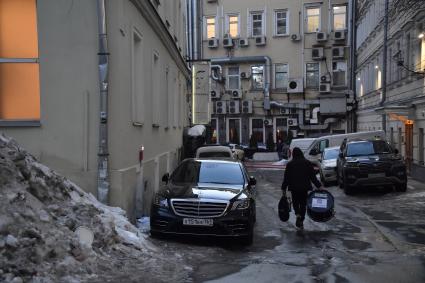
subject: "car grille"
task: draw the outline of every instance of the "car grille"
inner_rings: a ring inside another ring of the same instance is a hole
[[[377,173],[386,172],[390,170],[391,164],[387,163],[382,163],[382,162],[380,163],[374,163],[366,164],[364,163],[359,165],[360,172],[363,173]]]
[[[176,215],[183,216],[192,217],[209,218],[222,216],[226,210],[228,203],[227,201],[212,201],[190,200],[171,200],[172,207]]]

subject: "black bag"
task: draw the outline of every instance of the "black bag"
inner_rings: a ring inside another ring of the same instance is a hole
[[[335,214],[334,207],[334,198],[331,193],[326,190],[316,190],[309,193],[307,201],[307,213],[310,218],[314,221],[319,222],[326,222],[333,218]]]
[[[280,220],[284,222],[288,221],[289,219],[291,208],[291,204],[289,200],[286,195],[285,193],[281,198],[278,204],[278,212]]]

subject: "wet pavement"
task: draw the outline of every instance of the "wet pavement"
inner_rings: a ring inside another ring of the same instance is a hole
[[[305,230],[301,232],[294,227],[295,218],[292,211],[290,220],[286,223],[281,222],[277,215],[277,204],[281,195],[280,186],[283,175],[282,169],[272,169],[250,168],[250,173],[257,178],[257,219],[253,246],[240,246],[234,241],[211,238],[180,238],[152,239],[153,242],[168,252],[184,259],[191,274],[191,281],[196,282],[371,282],[425,282],[425,184],[410,180],[407,193],[397,193],[385,188],[373,191],[364,190],[352,196],[346,196],[338,187],[334,186],[328,188],[335,198],[336,217],[326,223],[316,223],[307,218],[304,224]]]

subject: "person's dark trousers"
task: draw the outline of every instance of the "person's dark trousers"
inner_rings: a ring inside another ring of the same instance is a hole
[[[292,191],[292,202],[294,210],[296,215],[298,215],[301,217],[301,221],[304,221],[306,212],[307,198],[308,192],[306,191],[300,191],[302,192],[296,191]]]

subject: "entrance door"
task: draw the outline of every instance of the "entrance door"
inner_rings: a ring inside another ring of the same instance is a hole
[[[406,163],[407,169],[410,174],[411,171],[411,167],[413,159],[413,124],[411,123],[406,123],[405,126],[405,145],[406,159]]]

